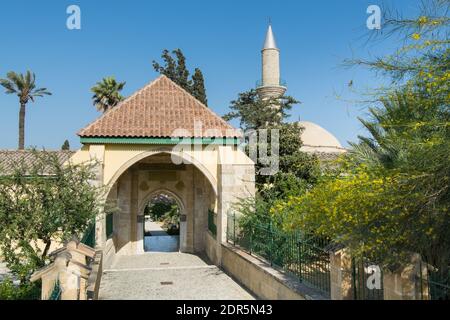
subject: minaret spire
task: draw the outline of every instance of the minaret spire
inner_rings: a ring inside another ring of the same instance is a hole
[[[277,49],[275,38],[272,30],[271,24],[269,24],[264,44],[263,49]]]
[[[262,77],[261,81],[257,84],[257,91],[260,97],[264,99],[270,98],[274,98],[282,96],[286,90],[285,86],[280,79],[280,63],[279,58],[280,50],[278,49],[270,20],[269,21],[268,30],[267,28],[266,36],[262,51]]]

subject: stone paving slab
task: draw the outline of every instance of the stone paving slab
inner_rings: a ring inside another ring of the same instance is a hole
[[[163,236],[144,236],[144,251],[149,252],[179,252],[179,236],[172,235],[172,236],[167,235]]]
[[[104,300],[179,300],[200,299],[209,300],[213,299],[224,300],[254,300],[253,296],[217,267],[206,262],[199,257],[194,255],[179,253],[149,253],[141,255],[117,257],[110,270],[105,270],[101,280],[99,299]]]
[[[202,266],[209,265],[211,264],[201,257],[197,255],[177,252],[163,253],[154,253],[151,252],[143,254],[130,256],[116,256],[116,257],[112,264],[111,269],[127,269],[134,268],[138,269],[145,268],[154,268],[163,266],[172,267],[179,267]]]

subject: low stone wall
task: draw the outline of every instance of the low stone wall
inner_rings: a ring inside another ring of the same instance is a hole
[[[103,260],[103,254],[101,250],[96,251],[91,267],[91,271],[88,279],[86,293],[86,300],[98,300],[99,289],[103,270],[102,266]]]
[[[107,269],[110,268],[116,254],[115,249],[114,239],[108,239],[106,242],[105,247],[103,251],[103,256],[102,261],[103,259],[102,266],[103,264],[103,269]]]
[[[419,254],[412,254],[410,262],[404,265],[393,273],[387,270],[382,272],[383,278],[382,277],[383,291],[383,296],[378,299],[391,300],[426,300],[430,299],[430,293],[426,284],[428,276],[427,264],[422,262]],[[349,252],[345,248],[334,252],[330,252],[330,260],[331,300],[351,300],[358,299],[355,295],[353,279],[354,274],[352,258]],[[368,278],[369,273],[366,273],[366,283],[362,283],[362,286],[368,286],[368,282],[373,281]],[[361,287],[358,287],[358,291],[362,291]]]
[[[249,290],[256,296],[261,299],[274,300],[324,300],[327,299],[317,291],[302,284],[296,278],[278,270],[272,267],[266,262],[250,255],[229,244],[223,243],[221,246],[221,259],[220,264],[225,271]]]
[[[217,242],[213,236],[210,232],[206,232],[205,235],[205,252],[210,261],[216,265],[220,266],[220,261],[219,256],[217,251],[221,248],[219,247],[218,249]]]

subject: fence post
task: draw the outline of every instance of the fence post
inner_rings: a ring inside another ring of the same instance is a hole
[[[250,231],[250,237],[249,252],[251,256],[252,253],[252,246],[253,230],[253,226],[251,226]]]
[[[270,265],[273,266],[273,237],[272,226],[272,222],[269,223],[269,228],[270,240],[269,255]]]
[[[235,212],[233,212],[233,245],[236,246],[236,219]]]
[[[418,254],[413,254],[410,260],[410,262],[395,272],[386,272],[383,274],[384,296],[384,300],[420,300],[422,299],[429,300],[429,291],[427,286],[423,286],[423,282],[428,282],[428,275],[427,266],[421,264],[421,256]]]
[[[359,274],[357,274],[357,271],[355,258],[352,257],[351,260],[352,279],[353,297],[354,301],[359,299],[358,290],[359,288],[357,287],[358,283],[357,280],[357,276],[359,276]]]
[[[302,268],[302,258],[303,260],[302,253],[302,245],[301,240],[298,234],[296,234],[296,239],[298,256],[299,274],[300,281],[303,281]]]
[[[229,243],[229,227],[230,223],[229,219],[229,215],[227,213],[227,219],[226,234],[226,243]],[[217,236],[216,239],[217,241]]]
[[[355,286],[353,282],[355,277],[352,276],[354,271],[352,264],[352,259],[345,248],[339,250],[330,252],[330,294],[332,300],[349,300],[354,299],[355,295]]]

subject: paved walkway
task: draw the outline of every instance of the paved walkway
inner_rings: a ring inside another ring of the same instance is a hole
[[[145,221],[145,232],[151,232],[149,233],[153,236],[166,236],[168,235],[165,230],[161,227],[161,223],[152,221],[153,220],[147,219]]]
[[[166,231],[161,228],[161,223],[150,221],[152,220],[145,220],[145,233],[149,232],[152,236],[144,236],[144,250],[147,252],[179,252],[179,236],[174,236],[168,235]]]
[[[177,253],[146,253],[141,255],[127,256],[117,256],[110,269],[104,271],[100,286],[99,299],[104,300],[176,300],[201,299],[236,300],[255,299],[247,291],[217,267],[206,262],[198,256],[176,252]]]

